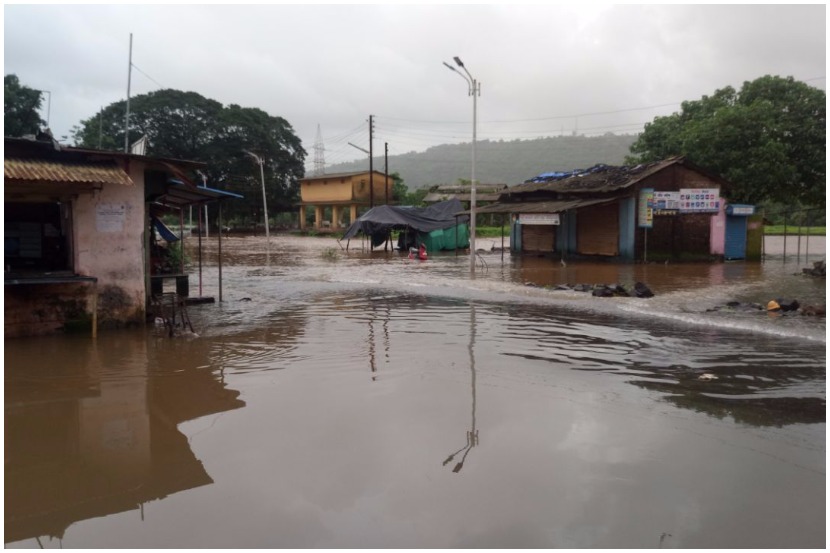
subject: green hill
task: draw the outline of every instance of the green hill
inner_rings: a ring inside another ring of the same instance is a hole
[[[615,135],[610,133],[602,136],[565,136],[529,140],[497,141],[486,140],[477,142],[476,181],[487,184],[518,184],[541,173],[553,171],[563,171],[589,167],[601,163],[612,165],[622,165],[631,145],[637,139],[637,135]],[[461,179],[469,180],[471,175],[471,143],[434,146],[423,152],[389,156],[389,173],[399,172],[410,190],[437,184],[452,184]],[[326,172],[331,173],[367,170],[368,160],[326,166]],[[384,159],[376,156],[374,160],[374,169],[383,171]]]

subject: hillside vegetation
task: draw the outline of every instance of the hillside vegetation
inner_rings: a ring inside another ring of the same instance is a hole
[[[486,140],[477,142],[476,181],[485,184],[517,184],[544,172],[569,170],[588,167],[601,163],[621,166],[637,136],[607,134],[602,136],[570,136],[543,138],[531,140],[493,141]],[[399,173],[410,190],[440,184],[454,184],[460,179],[469,180],[471,175],[471,143],[449,144],[432,147],[424,152],[389,156],[389,173]],[[368,159],[354,162],[327,166],[326,173],[348,172],[368,169]],[[374,169],[383,171],[383,157],[374,157]]]

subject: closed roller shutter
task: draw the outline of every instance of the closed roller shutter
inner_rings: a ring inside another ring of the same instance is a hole
[[[538,252],[542,253],[554,251],[555,237],[555,225],[522,225],[522,251],[527,252]]]
[[[617,256],[619,252],[619,205],[614,203],[597,206],[587,207],[579,210],[577,216],[577,237],[578,253],[586,255],[596,255]]]

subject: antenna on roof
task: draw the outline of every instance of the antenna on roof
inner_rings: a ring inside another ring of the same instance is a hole
[[[130,91],[131,81],[132,59],[132,33],[130,33],[129,48],[128,78],[127,91],[125,125],[125,132],[124,153],[130,153],[129,132],[130,104]]]

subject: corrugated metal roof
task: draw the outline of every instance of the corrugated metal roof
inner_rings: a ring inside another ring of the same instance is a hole
[[[601,199],[567,200],[561,201],[518,202],[510,203],[499,203],[477,208],[477,214],[486,213],[558,213],[578,208],[596,204],[613,202],[618,198],[605,198]],[[463,214],[470,214],[468,210],[463,212]]]
[[[469,193],[461,194],[432,192],[426,195],[423,201],[426,203],[432,203],[446,200],[456,198],[463,202],[469,202],[471,198],[471,194]],[[478,201],[485,201],[490,202],[497,201],[501,195],[497,194],[481,194],[477,192],[476,197]]]
[[[301,179],[300,182],[342,178],[351,177],[370,173],[369,169],[361,171],[326,174],[315,176],[307,176]],[[374,170],[371,173],[384,178],[384,173]]]
[[[472,186],[469,184],[442,184],[429,188],[433,192],[454,194],[459,193],[470,193]],[[508,184],[488,184],[476,183],[476,187],[477,193],[495,193],[500,192],[508,188]]]
[[[630,187],[648,176],[662,170],[671,165],[685,162],[684,157],[675,157],[666,160],[629,167],[625,166],[621,167],[600,165],[588,169],[584,172],[561,178],[553,178],[540,182],[528,182],[512,187],[504,193],[509,195],[530,193],[539,191],[575,194],[588,193],[606,193]]]
[[[236,198],[238,199],[244,197],[238,194],[226,191],[204,187],[186,185],[186,184],[173,184],[167,186],[165,194],[155,200],[157,203],[173,207],[180,208],[185,206]]]
[[[33,181],[74,184],[105,184],[134,185],[133,181],[123,169],[112,163],[78,163],[6,158],[4,162],[4,178],[12,180]]]

